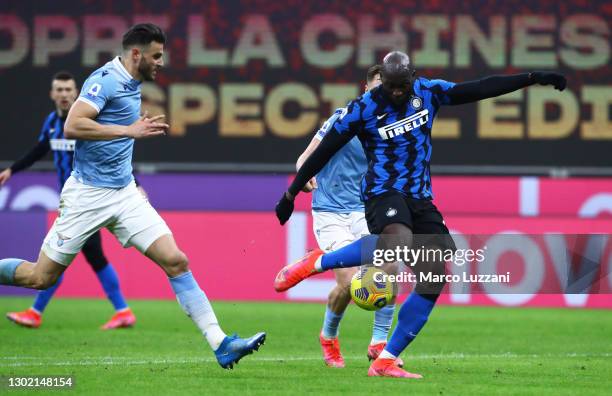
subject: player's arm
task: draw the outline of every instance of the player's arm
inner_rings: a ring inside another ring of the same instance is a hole
[[[0,187],[6,183],[12,176],[14,174],[28,168],[41,159],[50,151],[50,145],[48,137],[43,130],[39,139],[38,143],[19,159],[12,164],[11,166],[0,173]]]
[[[318,137],[318,135],[315,135],[305,150],[298,158],[296,165],[296,172],[300,169],[306,160],[315,150],[319,145],[321,140]],[[316,177],[312,177],[306,184],[302,190],[304,192],[310,192],[317,187]]]
[[[127,137],[134,138],[143,138],[165,134],[169,127],[166,123],[159,122],[166,116],[160,115],[149,119],[146,113],[131,125],[126,126],[101,124],[95,121],[98,114],[97,109],[85,101],[77,100],[71,108],[65,123],[64,130],[64,134],[67,138],[85,140],[110,140]]]
[[[289,218],[293,210],[293,201],[299,192],[312,177],[319,173],[335,153],[351,140],[355,136],[362,124],[360,107],[358,103],[353,100],[339,117],[337,121],[321,141],[318,146],[302,165],[296,175],[292,183],[276,205],[276,214],[282,226]]]
[[[441,100],[442,104],[458,105],[477,101],[506,94],[535,84],[546,85],[553,85],[556,90],[563,91],[566,86],[566,78],[561,74],[553,72],[532,72],[513,75],[499,75],[487,77],[478,80],[459,83],[453,85],[445,91],[447,98]]]
[[[306,149],[298,158],[296,165],[296,169],[298,172],[304,163],[316,149],[319,145],[322,140],[330,130],[335,123],[346,109],[342,108],[336,110],[332,116],[325,122],[317,132],[311,141]],[[315,179],[314,175],[306,184],[301,191],[310,192],[317,187],[316,177]]]

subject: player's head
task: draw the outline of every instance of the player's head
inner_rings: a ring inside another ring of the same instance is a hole
[[[408,55],[400,51],[393,51],[384,56],[381,72],[382,83],[383,89],[394,103],[399,104],[405,103],[408,99],[411,91],[413,82],[415,75],[415,71]]]
[[[50,97],[54,102],[56,107],[56,110],[61,116],[67,113],[77,97],[78,93],[75,78],[68,72],[64,71],[60,71],[53,76],[51,84]]]
[[[365,90],[368,91],[380,85],[381,83],[381,65],[376,65],[372,66],[368,69],[366,77],[366,81]]]
[[[123,36],[122,44],[125,56],[130,58],[133,64],[137,66],[139,80],[152,81],[155,79],[157,72],[163,65],[163,52],[166,39],[165,34],[161,28],[151,23],[133,25]]]

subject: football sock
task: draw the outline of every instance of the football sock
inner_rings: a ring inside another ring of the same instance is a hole
[[[390,353],[385,349],[380,353],[380,354],[378,358],[381,359],[395,359],[398,357]]]
[[[338,335],[339,325],[344,313],[336,314],[327,305],[326,309],[322,332],[324,338],[336,338]]]
[[[96,274],[109,300],[110,300],[116,311],[125,310],[128,306],[121,292],[119,285],[119,279],[113,266],[109,263],[103,268],[95,273]]]
[[[0,260],[0,284],[5,285],[14,285],[14,276],[16,269],[24,260],[20,259],[12,258],[8,258]]]
[[[377,242],[379,238],[378,235],[367,235],[341,248],[323,255],[320,261],[320,266],[322,270],[327,270],[337,268],[342,268],[353,267],[372,263],[374,251],[376,248]]]
[[[212,307],[204,292],[199,287],[191,272],[190,271],[173,278],[169,278],[172,287],[177,297],[179,303],[185,312],[194,322],[201,331],[207,340],[213,351],[217,350],[226,335],[221,329]]]
[[[428,298],[413,291],[400,308],[398,315],[398,322],[388,344],[384,349],[394,356],[398,356],[414,339],[425,324],[435,304],[435,299]]]
[[[380,309],[375,312],[371,344],[376,344],[387,341],[387,337],[393,321],[393,317],[395,308],[394,304],[390,305],[387,305]]]
[[[55,292],[63,280],[63,273],[57,280],[54,285],[46,289],[39,292],[36,297],[32,308],[38,312],[39,314],[43,313],[46,307],[52,298]]]

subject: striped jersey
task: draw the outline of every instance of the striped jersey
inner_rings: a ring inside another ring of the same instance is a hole
[[[432,151],[431,136],[433,121],[441,105],[449,104],[450,99],[446,93],[456,84],[442,80],[430,80],[418,77],[413,84],[413,92],[407,102],[399,106],[393,104],[386,96],[381,86],[373,89],[351,102],[335,123],[330,133],[349,134],[359,138],[367,157],[368,168],[361,187],[364,200],[392,191],[397,191],[409,197],[417,199],[433,199],[430,172],[430,163]]]
[[[48,142],[50,148],[53,153],[54,162],[58,177],[59,184],[61,189],[73,170],[73,165],[74,151],[76,140],[65,139],[64,134],[64,126],[65,118],[61,118],[56,111],[52,111],[46,118],[38,138],[38,142]]]

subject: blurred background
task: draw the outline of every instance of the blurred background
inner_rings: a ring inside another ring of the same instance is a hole
[[[560,94],[549,87],[536,86],[476,104],[442,108],[435,123],[432,164],[434,201],[455,234],[493,234],[511,231],[527,234],[558,233],[610,233],[612,229],[612,76],[610,72],[612,3],[603,0],[474,2],[416,1],[282,1],[120,1],[40,2],[11,0],[0,3],[0,113],[2,118],[0,166],[2,170],[34,145],[45,117],[54,108],[49,96],[51,75],[62,69],[75,74],[79,85],[94,70],[119,53],[122,34],[134,23],[154,22],[167,31],[166,66],[155,82],[142,85],[143,107],[155,114],[165,114],[171,126],[169,136],[136,142],[134,168],[151,201],[167,221],[209,298],[219,300],[324,300],[333,282],[331,275],[319,276],[280,296],[271,289],[277,269],[314,246],[309,195],[301,194],[292,222],[281,228],[273,214],[274,203],[290,183],[296,160],[322,122],[335,110],[362,92],[367,69],[391,50],[404,50],[413,58],[419,75],[459,82],[489,75],[554,69],[568,76],[568,88]],[[29,171],[15,175],[0,192],[0,257],[35,258],[56,210],[59,194],[50,156]],[[546,295],[539,293],[541,284],[558,276],[546,245],[536,238],[532,240],[542,260],[535,266],[524,246],[509,246],[517,264],[524,267],[522,282],[542,272],[540,283],[531,281],[530,293],[513,296],[511,284],[505,294],[445,294],[444,304],[532,305],[612,308],[610,280],[591,295]],[[105,251],[117,268],[127,298],[175,298],[162,272],[133,249],[124,250],[107,231],[103,232]],[[69,268],[58,297],[104,297],[103,291],[81,255]],[[600,259],[609,275],[612,262],[609,245]],[[0,294],[33,294],[17,288],[0,287]]]

